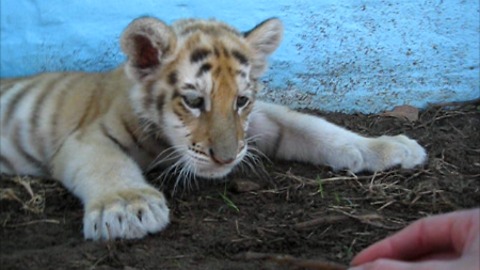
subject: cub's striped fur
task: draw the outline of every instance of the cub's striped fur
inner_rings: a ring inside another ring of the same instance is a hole
[[[23,174],[52,177],[59,180],[83,202],[85,207],[84,236],[90,239],[137,238],[163,229],[169,223],[169,211],[163,195],[144,180],[143,171],[156,167],[177,171],[181,179],[200,178],[218,178],[227,175],[248,153],[248,145],[253,142],[258,150],[272,157],[329,165],[335,169],[366,170],[381,170],[397,165],[410,168],[422,163],[426,157],[424,149],[414,141],[402,135],[392,137],[366,138],[329,123],[320,118],[295,112],[283,107],[254,100],[258,91],[257,81],[266,66],[266,59],[279,45],[282,35],[282,25],[278,19],[269,19],[246,33],[241,33],[226,24],[212,20],[181,20],[170,26],[154,18],[141,18],[132,22],[121,36],[121,46],[129,60],[117,69],[106,73],[54,73],[1,81],[1,127],[0,170],[6,174]]]

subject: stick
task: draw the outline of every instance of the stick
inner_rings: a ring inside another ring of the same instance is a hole
[[[300,230],[307,229],[321,225],[330,224],[341,222],[346,220],[350,218],[350,217],[343,215],[334,215],[330,216],[326,216],[320,217],[310,220],[298,223],[294,225],[294,228]]]
[[[41,220],[35,220],[27,222],[15,224],[9,225],[4,225],[4,227],[13,228],[17,227],[26,226],[42,223],[60,224],[60,221],[52,219],[45,219]]]
[[[314,260],[302,259],[296,258],[290,255],[274,254],[263,253],[251,252],[245,252],[235,256],[235,259],[252,260],[263,260],[272,261],[278,264],[314,270],[346,270],[347,266],[332,262],[318,260]]]
[[[330,224],[341,222],[350,219],[350,218],[358,220],[363,223],[371,224],[371,220],[382,220],[383,218],[382,216],[375,214],[354,215],[347,213],[343,211],[337,211],[344,215],[333,215],[320,217],[307,221],[298,223],[294,225],[294,228],[302,230],[321,225]]]

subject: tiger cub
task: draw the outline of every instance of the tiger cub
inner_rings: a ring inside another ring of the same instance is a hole
[[[213,20],[181,20],[170,26],[155,18],[143,17],[133,21],[121,35],[121,48],[129,59],[117,69],[106,73],[51,73],[25,78],[1,80],[1,134],[0,167],[1,173],[30,175],[57,179],[84,203],[83,233],[86,239],[140,238],[164,229],[169,222],[169,211],[163,194],[146,182],[143,172],[153,167],[180,172],[180,177],[220,178],[225,176],[248,155],[249,144],[269,157],[328,165],[335,169],[379,171],[398,165],[404,168],[412,168],[426,161],[426,152],[417,142],[402,135],[371,138],[361,136],[313,116],[299,113],[282,106],[257,101],[258,81],[267,64],[267,57],[279,46],[284,28],[278,19],[266,20],[248,32],[242,33],[223,23]]]

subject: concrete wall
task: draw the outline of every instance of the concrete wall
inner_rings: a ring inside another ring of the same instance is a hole
[[[22,76],[45,71],[71,70],[100,71],[111,69],[124,60],[119,48],[118,39],[123,28],[134,18],[144,15],[156,16],[169,23],[177,19],[188,17],[215,18],[226,21],[241,30],[247,30],[267,18],[274,16],[284,20],[285,34],[283,45],[270,59],[270,68],[264,78],[267,88],[262,92],[265,98],[294,107],[307,107],[330,111],[358,112],[373,113],[389,109],[396,105],[408,104],[423,107],[430,103],[470,100],[480,97],[479,74],[479,0],[438,0],[434,1],[404,0],[299,0],[293,1],[281,0],[271,1],[249,0],[237,1],[211,0],[205,1],[163,0],[74,0],[70,1],[52,0],[1,0],[0,18],[1,22],[0,77]]]

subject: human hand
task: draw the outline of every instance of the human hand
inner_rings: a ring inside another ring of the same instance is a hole
[[[437,270],[461,269],[466,270],[480,270],[480,208],[460,211],[424,218],[415,222],[399,232],[370,246],[355,256],[351,263],[353,267],[348,270]]]

